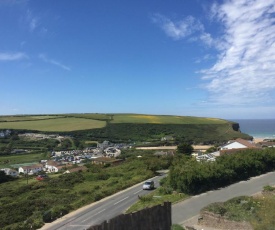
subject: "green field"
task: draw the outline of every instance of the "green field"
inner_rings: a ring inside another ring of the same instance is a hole
[[[29,116],[0,116],[0,122],[5,122],[22,121],[31,121],[50,119],[61,118],[65,116],[55,115],[31,115]]]
[[[197,124],[195,125],[204,124],[225,124],[229,122],[221,119],[211,118],[207,118],[184,116],[153,115],[131,114],[117,114],[113,115],[107,114],[70,114],[64,115],[60,115],[46,115],[32,116],[34,115],[26,116],[0,116],[0,129],[13,129],[45,131],[51,131],[55,132],[62,131],[66,132],[69,131],[85,130],[98,128],[102,128],[106,126],[106,121],[110,121],[110,123],[115,124],[123,123],[144,124]]]
[[[112,119],[111,123],[141,123],[162,124],[224,124],[229,122],[221,119],[196,117],[184,116],[180,116],[160,115],[152,115],[132,114],[117,114],[113,116],[113,121]]]
[[[66,114],[66,116],[71,117],[83,118],[90,119],[99,120],[103,120],[108,121],[106,120],[111,120],[112,116],[113,115],[108,114],[104,114],[92,113],[85,113],[81,114]]]
[[[226,120],[215,118],[184,116],[160,115],[132,114],[103,114],[93,113],[73,114],[68,114],[42,115],[36,116],[32,115],[28,116],[2,116],[0,122],[0,129],[26,130],[44,132],[74,132],[74,137],[76,137],[81,141],[85,141],[89,140],[98,141],[108,140],[113,141],[127,141],[131,140],[138,141],[157,141],[166,135],[170,135],[174,137],[178,140],[183,140],[193,142],[222,142],[241,137],[246,139],[251,138],[247,135],[243,134],[238,131],[238,124]]]
[[[39,163],[38,162],[41,160],[46,158],[46,155],[44,154],[30,154],[18,155],[18,154],[16,155],[0,156],[0,168],[13,167],[18,167],[15,165],[20,164],[28,163],[33,162]]]
[[[28,121],[6,122],[0,122],[0,129],[12,129],[31,130],[59,132],[64,131],[64,132],[80,130],[85,130],[89,129],[102,128],[106,125],[105,121],[96,120],[81,118],[68,117],[64,118],[60,118],[43,120]]]

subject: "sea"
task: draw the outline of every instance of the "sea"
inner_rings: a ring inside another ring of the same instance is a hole
[[[232,121],[239,123],[240,127],[240,131],[243,133],[249,134],[249,135],[254,137],[255,138],[271,139],[275,139],[275,119],[229,119]]]

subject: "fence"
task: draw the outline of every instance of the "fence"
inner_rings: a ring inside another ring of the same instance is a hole
[[[107,221],[104,221],[102,224],[90,227],[88,230],[146,230],[170,230],[172,225],[171,214],[171,203],[166,201],[163,205],[159,205],[149,208],[143,209],[143,210],[128,214],[123,214],[116,217]]]

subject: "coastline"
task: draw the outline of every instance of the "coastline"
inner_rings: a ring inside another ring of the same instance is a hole
[[[256,143],[262,142],[268,139],[273,139],[274,141],[275,137],[271,138],[273,137],[263,137],[265,138],[259,137],[253,137],[253,142]]]
[[[256,143],[263,142],[265,138],[253,137],[253,142]]]

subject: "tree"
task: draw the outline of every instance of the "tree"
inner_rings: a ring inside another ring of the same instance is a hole
[[[6,175],[4,171],[0,171],[0,183],[3,183],[9,181],[13,179],[11,176],[7,175]]]
[[[178,145],[177,148],[177,153],[189,155],[191,155],[194,149],[193,148],[191,144],[186,143],[182,143]]]

